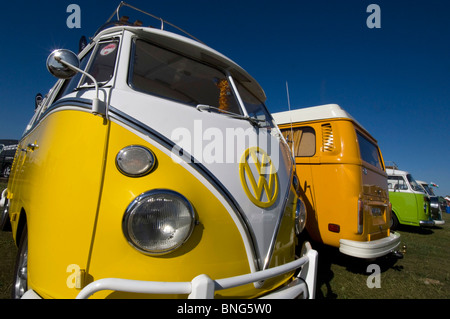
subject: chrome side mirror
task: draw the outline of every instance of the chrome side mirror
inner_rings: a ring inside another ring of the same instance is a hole
[[[48,71],[54,76],[61,79],[68,79],[74,76],[78,72],[72,68],[70,68],[66,65],[68,64],[77,68],[79,67],[80,62],[76,54],[69,50],[64,49],[60,49],[52,52],[48,58],[46,63]],[[61,61],[66,63],[64,65]]]
[[[88,77],[92,80],[95,86],[95,98],[92,99],[92,113],[95,115],[101,115],[107,117],[107,110],[106,103],[99,100],[99,86],[97,81],[92,75],[80,69],[79,70],[80,62],[76,54],[69,50],[64,49],[60,49],[52,52],[47,60],[47,68],[51,74],[58,78],[63,79],[69,79],[79,72]]]

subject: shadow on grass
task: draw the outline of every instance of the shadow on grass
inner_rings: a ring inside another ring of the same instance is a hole
[[[435,233],[434,231],[439,231],[443,229],[444,228],[440,226],[424,227],[417,226],[403,225],[399,225],[397,230],[420,235],[431,235]]]
[[[381,273],[388,271],[390,269],[397,271],[403,271],[403,266],[396,265],[399,258],[391,254],[374,259],[365,259],[349,256],[341,253],[338,248],[333,247],[318,243],[312,242],[313,246],[319,253],[317,281],[316,288],[316,299],[336,299],[340,296],[334,291],[331,283],[334,277],[334,273],[332,269],[332,265],[337,265],[344,268],[351,274],[367,276],[371,273],[366,272],[370,264],[377,264],[380,268]]]

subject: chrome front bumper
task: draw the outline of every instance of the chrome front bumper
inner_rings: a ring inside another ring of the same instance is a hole
[[[400,242],[400,234],[396,233],[391,233],[389,237],[384,238],[372,241],[363,241],[363,242],[341,239],[340,244],[339,250],[344,254],[360,258],[365,258],[367,259],[380,257],[388,254],[393,251],[399,246]]]
[[[418,222],[421,227],[431,227],[435,226],[435,221],[433,220],[422,220]]]
[[[434,225],[436,226],[440,226],[445,224],[445,221],[443,220],[434,220]]]
[[[318,252],[312,249],[310,243],[305,243],[303,247],[302,257],[296,260],[286,264],[272,268],[239,276],[215,280],[204,274],[197,276],[190,282],[163,282],[143,281],[114,278],[107,278],[98,280],[91,283],[81,290],[76,299],[86,299],[98,292],[104,290],[120,291],[134,293],[157,294],[187,294],[189,299],[213,299],[216,291],[231,288],[261,281],[287,273],[297,269],[301,268],[298,274],[289,284],[274,291],[262,297],[266,299],[290,299],[294,298],[315,299],[315,289],[317,273]],[[33,290],[29,290],[24,294],[23,298],[28,299],[41,298]]]

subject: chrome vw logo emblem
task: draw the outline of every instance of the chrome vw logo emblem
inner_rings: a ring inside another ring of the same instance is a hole
[[[266,208],[272,206],[275,202],[278,196],[278,175],[276,171],[275,166],[267,153],[263,150],[257,147],[251,147],[245,151],[241,158],[239,169],[240,179],[244,190],[249,199],[258,207]]]

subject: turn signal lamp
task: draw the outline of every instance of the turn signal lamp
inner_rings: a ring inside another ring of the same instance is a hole
[[[155,165],[156,159],[153,153],[148,149],[144,147],[136,145],[131,145],[120,150],[116,157],[116,165],[120,172],[126,176],[135,177],[139,177],[143,176],[147,174],[152,170]]]
[[[340,225],[334,224],[330,224],[332,223],[328,224],[328,230],[332,232],[339,233],[340,231]]]

